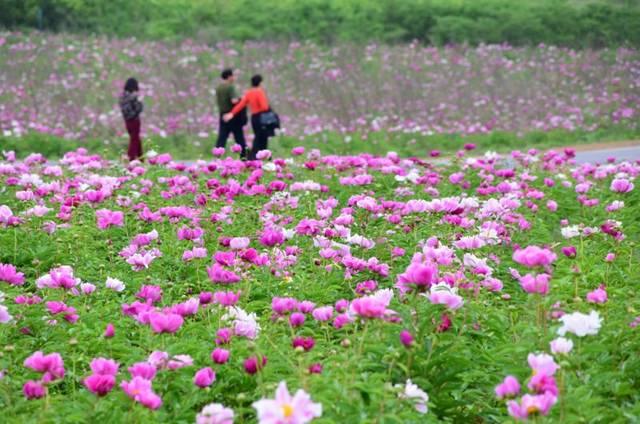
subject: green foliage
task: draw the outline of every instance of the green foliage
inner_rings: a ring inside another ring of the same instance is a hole
[[[308,148],[317,148],[324,154],[348,154],[369,153],[383,155],[392,150],[403,156],[412,156],[425,157],[433,150],[438,150],[444,154],[450,154],[463,148],[464,143],[475,143],[479,151],[488,151],[507,152],[515,149],[524,150],[531,148],[541,149],[592,143],[632,140],[640,138],[640,130],[632,130],[622,127],[600,128],[593,132],[556,130],[547,132],[540,131],[527,133],[521,136],[511,133],[496,131],[491,133],[465,137],[454,135],[440,134],[428,136],[418,136],[409,134],[381,132],[370,133],[365,140],[357,135],[347,136],[327,132],[308,137],[302,141],[298,137],[278,136],[269,140],[269,149],[278,155],[286,155],[294,147],[302,145]],[[28,133],[21,137],[7,137],[0,134],[0,144],[3,150],[14,150],[19,157],[25,157],[31,153],[41,153],[50,158],[58,158],[68,151],[83,147],[93,152],[105,155],[110,158],[117,158],[126,153],[128,139],[124,137],[114,140],[93,139],[77,140],[68,140],[38,133]],[[154,150],[171,153],[176,159],[191,160],[211,157],[210,150],[215,146],[215,133],[212,138],[196,145],[186,136],[173,136],[166,138],[152,137],[143,141],[144,150]]]
[[[55,31],[64,30],[99,33],[108,35],[160,38],[192,37],[212,42],[228,39],[309,39],[330,44],[339,41],[356,41],[404,42],[414,40],[437,44],[467,42],[471,44],[507,42],[514,45],[535,45],[539,43],[577,47],[594,47],[628,45],[640,46],[640,7],[633,1],[615,2],[601,0],[585,2],[562,0],[455,0],[264,0],[257,2],[250,0],[223,1],[219,0],[111,0],[107,1],[85,0],[0,0],[0,25],[11,28],[28,27]]]

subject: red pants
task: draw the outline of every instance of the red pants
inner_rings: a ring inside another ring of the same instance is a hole
[[[127,131],[128,131],[130,139],[128,150],[128,156],[130,161],[140,158],[143,155],[140,134],[141,122],[139,117],[125,122]]]

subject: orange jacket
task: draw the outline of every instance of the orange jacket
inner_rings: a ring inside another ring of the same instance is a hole
[[[267,97],[263,89],[259,87],[247,90],[243,97],[233,108],[230,113],[235,115],[248,105],[251,111],[251,114],[254,115],[269,110],[269,106]]]

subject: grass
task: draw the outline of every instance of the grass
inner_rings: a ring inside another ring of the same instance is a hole
[[[372,133],[365,139],[357,135],[347,136],[335,133],[324,133],[301,140],[297,138],[280,135],[269,140],[269,148],[277,155],[287,155],[291,148],[298,146],[318,149],[324,154],[337,154],[341,155],[367,153],[382,155],[392,150],[405,157],[427,157],[432,150],[438,150],[444,154],[451,153],[463,148],[465,143],[475,143],[479,151],[507,152],[515,149],[524,150],[531,148],[543,149],[584,144],[624,141],[640,139],[640,129],[635,130],[620,126],[600,129],[593,132],[556,130],[548,132],[530,132],[520,136],[512,133],[500,132],[464,137],[457,135],[436,135],[428,136],[382,132]],[[126,152],[128,139],[102,140],[95,139],[79,140],[67,140],[37,133],[29,133],[20,138],[0,136],[0,143],[5,151],[14,150],[20,158],[32,153],[41,153],[50,158],[59,158],[67,151],[83,147],[94,153],[99,153],[110,158],[117,158]],[[215,138],[201,139],[182,137],[173,137],[163,138],[156,137],[144,140],[143,147],[146,151],[153,149],[159,152],[169,152],[175,159],[192,160],[211,157],[210,149],[215,145]],[[228,142],[227,147],[231,146],[233,142],[232,137]]]

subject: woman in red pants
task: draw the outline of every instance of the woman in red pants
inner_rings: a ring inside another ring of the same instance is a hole
[[[120,107],[130,139],[128,150],[128,157],[130,161],[142,158],[142,148],[140,136],[140,130],[141,126],[140,115],[143,109],[143,104],[137,99],[139,89],[137,80],[134,78],[130,78],[125,82],[124,91],[119,100]]]

